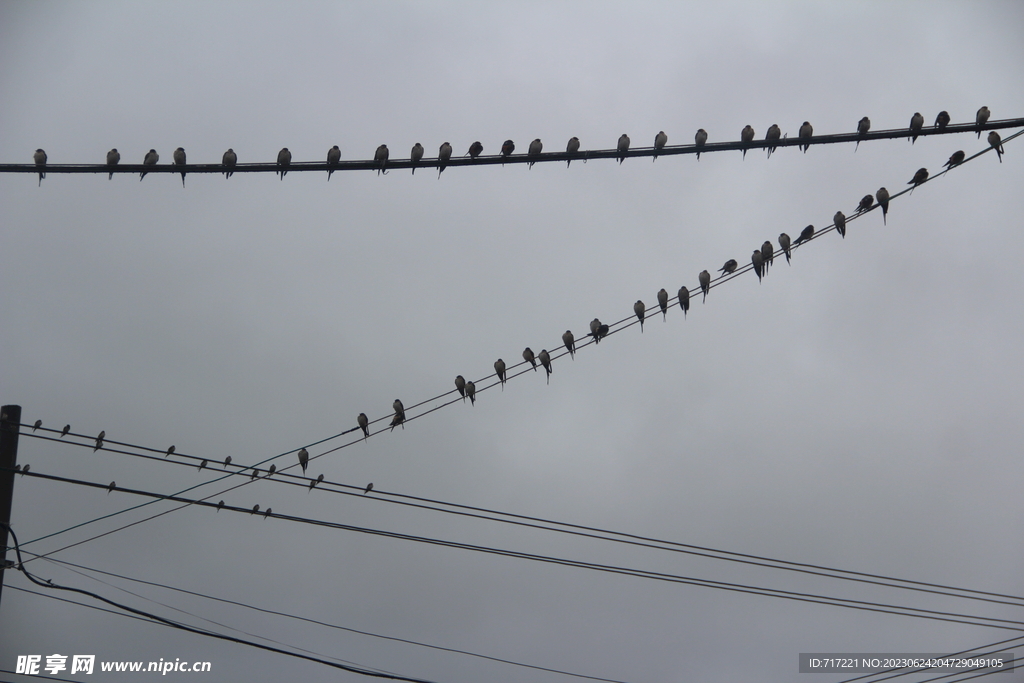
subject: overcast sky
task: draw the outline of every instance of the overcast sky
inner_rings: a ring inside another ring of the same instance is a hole
[[[839,597],[1024,621],[1024,609],[863,585],[478,521],[382,502],[393,492],[750,554],[1013,595],[1024,595],[1021,269],[1024,145],[1011,141],[1002,162],[989,153],[891,203],[886,226],[877,211],[777,261],[761,284],[751,272],[695,298],[685,319],[678,307],[555,361],[550,383],[532,372],[407,424],[311,461],[308,475],[375,490],[357,498],[260,481],[220,495],[238,477],[185,494],[296,516],[590,562]],[[897,193],[921,166],[936,174],[954,150],[982,151],[986,136],[965,134],[835,145],[704,155],[468,168],[375,172],[210,175],[114,175],[0,176],[0,403],[22,405],[24,421],[192,455],[250,465],[282,453],[277,468],[295,464],[294,450],[356,426],[358,412],[387,423],[395,397],[409,406],[452,390],[457,373],[488,387],[495,359],[521,363],[523,348],[556,350],[566,328],[583,338],[593,317],[609,323],[628,317],[637,298],[654,307],[658,290],[697,289],[697,275],[812,224],[821,228],[883,185]],[[184,147],[190,163],[218,163],[229,146],[241,162],[273,162],[283,146],[299,161],[322,161],[335,143],[346,160],[369,159],[381,143],[400,159],[419,141],[430,158],[446,140],[460,157],[476,139],[493,155],[508,137],[524,152],[534,137],[556,152],[577,135],[584,149],[611,149],[623,132],[644,147],[663,129],[670,144],[691,144],[699,127],[714,141],[736,140],[749,123],[760,140],[772,123],[792,138],[806,119],[818,134],[852,132],[863,115],[875,130],[905,127],[918,111],[930,126],[941,109],[963,124],[984,104],[996,119],[1024,116],[1024,5],[1018,2],[599,3],[595,2],[130,3],[0,2],[0,163],[30,163],[37,147],[54,163],[102,163],[113,146],[126,164]],[[192,506],[56,554],[53,558],[359,630],[570,672],[638,683],[796,680],[798,652],[953,652],[1015,636],[1011,631],[881,614],[588,571]],[[0,622],[0,669],[13,670],[18,654],[95,654],[98,660],[210,660],[213,680],[366,681],[332,668],[30,595],[26,577],[7,571]],[[336,630],[38,561],[32,573],[186,623],[238,636],[230,627],[327,657],[430,681],[562,682],[563,676]],[[27,552],[46,553],[172,507],[163,502],[27,544],[146,499],[29,477],[16,478],[12,523]],[[169,494],[214,478],[210,472],[21,436],[18,460],[36,472]],[[313,457],[354,439],[351,434],[308,449]],[[76,680],[127,680],[123,675],[69,676]]]

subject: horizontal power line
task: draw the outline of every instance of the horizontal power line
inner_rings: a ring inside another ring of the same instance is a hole
[[[748,142],[739,141],[709,142],[699,147],[695,144],[665,146],[659,150],[649,147],[637,147],[621,152],[616,149],[582,150],[576,153],[561,151],[536,154],[482,155],[472,158],[454,156],[444,163],[445,167],[477,166],[608,159],[669,156],[809,145],[831,144],[930,136],[1024,127],[1024,117],[986,122],[981,128],[975,123],[950,124],[941,129],[937,127],[925,127],[915,133],[906,128],[882,130],[860,134],[856,132],[820,135],[805,139],[795,136],[769,141],[762,138]],[[291,162],[286,167],[273,162],[239,163],[229,169],[221,163],[201,164],[120,164],[112,166],[105,164],[47,164],[43,167],[32,164],[0,164],[0,173],[47,173],[180,174],[259,173],[296,172],[381,171],[381,163],[371,159],[343,161],[331,165],[325,161]],[[385,170],[435,169],[441,167],[441,161],[435,157],[414,162],[410,159],[388,159]]]

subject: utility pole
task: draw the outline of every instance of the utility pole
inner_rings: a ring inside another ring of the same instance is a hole
[[[21,419],[21,405],[5,405],[0,410],[0,593],[2,593],[4,571],[8,564],[6,557],[6,552],[12,504],[14,477]]]

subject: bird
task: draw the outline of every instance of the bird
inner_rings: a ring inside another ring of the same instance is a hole
[[[784,252],[786,257],[787,263],[791,263],[791,243],[790,238],[787,233],[782,233],[780,234],[778,239],[780,247]]]
[[[231,177],[233,175],[234,169],[237,163],[237,156],[233,149],[229,148],[224,154],[222,158],[222,164],[225,168],[224,175],[226,179]]]
[[[668,296],[668,292],[663,287],[657,294],[657,299],[660,307],[663,314],[663,322],[667,320]]]
[[[645,319],[645,315],[646,307],[642,300],[637,300],[633,307],[634,312],[640,322],[641,328],[642,333],[643,331],[643,324]]]
[[[44,169],[47,162],[47,156],[44,150],[38,148],[34,153],[34,161],[36,166]],[[39,170],[39,177],[38,186],[41,186],[41,180],[45,178],[46,175],[44,170]]]
[[[912,179],[912,180],[907,183],[913,185],[915,189],[916,187],[920,184],[926,181],[929,175],[928,169],[924,168],[920,168],[915,174]],[[911,194],[913,191],[912,187]]]
[[[383,173],[386,174],[386,166],[389,155],[389,151],[386,144],[380,144],[375,152],[374,160],[378,165],[378,175]]]
[[[165,458],[168,457],[175,452],[175,446],[171,445],[167,450],[165,454]]]
[[[42,420],[40,419],[34,423],[32,431],[35,432],[38,428],[42,426]]]
[[[871,123],[869,117],[865,116],[858,122],[857,133],[858,131],[858,140],[855,146],[855,153],[859,147],[860,138],[861,139],[866,136],[871,127]]]
[[[186,155],[185,150],[181,147],[175,149],[172,155],[174,165],[183,166],[186,164]],[[186,173],[183,169],[181,172],[183,188],[185,183],[185,177]]]
[[[70,424],[68,424],[63,428],[60,439],[61,438],[62,438],[68,434],[70,430]]]
[[[438,155],[439,165],[439,170],[438,179],[450,160],[452,152],[452,148],[449,142],[445,142],[440,146]]]
[[[1001,140],[1001,138],[998,132],[993,130],[989,134],[987,139],[989,144],[996,152],[999,158],[1001,164],[1001,157],[1004,151]]]
[[[810,146],[808,141],[812,138],[813,132],[813,126],[806,120],[801,126],[799,130],[799,138],[806,141],[802,146],[804,154]]]
[[[737,269],[738,265],[737,261],[734,259],[728,259],[725,263],[719,270],[724,276],[733,273]]]
[[[105,431],[101,431],[97,437],[95,443],[94,452],[102,447],[105,435]]]
[[[534,158],[540,154],[544,146],[539,138],[533,140],[530,144],[528,150],[528,157]],[[535,158],[528,162],[528,168],[531,169],[535,162]]]
[[[291,152],[286,147],[281,149],[277,158],[278,171],[281,181],[287,173],[287,170],[290,165],[292,157]]]
[[[977,138],[980,139],[980,133],[985,124],[988,120],[990,116],[990,112],[987,106],[982,106],[978,111],[976,115],[976,124],[978,128]]]
[[[364,495],[373,490],[373,486],[374,486],[372,482],[371,482],[365,487],[364,491]]]
[[[368,419],[365,413],[360,413],[357,417],[357,421],[358,425],[364,434],[364,440],[368,439]]]
[[[776,124],[772,124],[769,128],[766,134],[766,141],[773,143],[778,141],[781,137],[781,128]],[[770,144],[767,149],[767,155],[769,159],[771,155],[777,148],[776,144]]]
[[[793,246],[799,245],[801,243],[809,240],[813,237],[814,233],[814,225],[809,225],[803,229],[797,239],[793,242]]]
[[[225,468],[229,466],[231,464],[232,460],[231,456],[227,456],[225,459],[223,464]]]
[[[106,164],[111,167],[115,166],[119,163],[120,159],[120,155],[116,148],[112,148],[106,155]],[[112,179],[113,171],[111,170],[108,175],[108,180]]]
[[[885,187],[881,187],[876,194],[876,198],[879,205],[881,206],[883,214],[883,224],[886,224],[886,219],[889,201],[889,193]]]
[[[656,159],[660,150],[664,148],[667,143],[667,134],[663,131],[659,131],[655,138],[654,145],[654,155],[652,161]]]
[[[412,167],[412,174],[414,175],[416,166],[420,161],[424,154],[424,147],[417,141],[412,148],[410,154],[410,159]]]
[[[535,372],[537,371],[537,365],[534,353],[530,347],[526,347],[523,352],[522,355],[525,361],[531,364]]]
[[[761,252],[764,265],[764,272],[766,274],[769,267],[773,265],[774,253],[774,249],[772,243],[766,239],[761,248]]]
[[[308,452],[306,448],[301,448],[297,454],[298,458],[303,474],[305,474],[308,464],[309,456]]]
[[[159,160],[159,156],[155,149],[151,149],[144,157],[143,165],[148,166],[155,166]],[[140,182],[148,172],[142,171],[140,175]]]
[[[504,361],[499,358],[494,364],[494,368],[502,386],[502,391],[505,381],[505,371],[506,367]]]
[[[321,474],[315,479],[310,480],[309,487],[310,492],[317,484],[322,483],[325,475]]]
[[[861,200],[855,212],[862,212],[867,211],[871,209],[874,203],[874,197],[870,194],[866,194]]]
[[[741,132],[741,141],[745,146],[752,141],[755,135],[755,132],[751,125],[746,125]],[[744,147],[743,152],[743,157],[745,160],[746,147]]]
[[[572,359],[574,359],[575,346],[574,341],[574,336],[570,330],[566,330],[566,332],[562,336],[562,340],[565,347],[569,352]]]
[[[689,308],[690,294],[688,288],[681,286],[677,295],[680,308],[684,311],[684,319]]]
[[[201,470],[205,468],[206,467],[208,463],[208,459],[203,459],[200,464],[197,470]],[[270,473],[272,474],[275,469],[276,469],[274,465],[273,466],[272,464]]]
[[[700,151],[704,146],[707,142],[708,136],[707,132],[703,128],[699,128],[695,136],[695,145],[697,148],[697,159],[699,162]]]
[[[251,513],[249,514],[254,514],[259,511],[260,507],[258,504],[253,507]]]
[[[623,133],[620,137],[617,144],[617,151],[619,152],[618,161],[620,165],[625,158],[625,153],[628,151],[630,143],[630,139],[627,134]]]
[[[264,514],[264,517],[265,519],[272,514],[272,508],[268,507]]]
[[[762,278],[764,261],[760,250],[754,250],[751,259],[754,270],[760,283]]]
[[[566,153],[570,155],[575,155],[579,153],[580,146],[580,142],[578,138],[574,136],[568,141],[566,149]],[[571,163],[571,159],[567,159],[567,169]]]
[[[919,112],[915,112],[911,119],[909,128],[911,135],[912,145],[916,140],[924,124],[924,116]]]
[[[333,167],[339,163],[341,156],[341,151],[339,145],[335,145],[327,152],[328,176],[328,181],[329,181],[334,171]]]
[[[251,480],[254,480],[259,474],[259,469],[254,467],[251,476]]]
[[[953,153],[950,157],[948,161],[944,164],[947,168],[951,168],[963,162],[965,157],[965,153],[962,149]]]
[[[30,464],[25,464],[21,469],[21,474],[23,475],[28,473],[30,468]]]
[[[595,343],[599,343],[602,338],[608,334],[609,327],[601,322],[597,317],[590,322],[590,336],[594,338]]]
[[[550,375],[552,372],[552,365],[550,355],[546,349],[544,349],[539,353],[538,357],[542,365],[546,371],[546,383],[549,383]]]
[[[466,382],[466,392],[471,401],[471,405],[475,405],[475,394],[476,390],[475,385],[472,381]]]
[[[465,391],[466,381],[462,375],[457,375],[454,382],[457,389],[459,393],[465,402],[466,393]]]
[[[951,118],[947,111],[943,110],[937,116],[935,123],[935,127],[942,131],[946,128],[947,125],[951,122]]]
[[[837,211],[833,218],[835,226],[841,237],[845,238],[846,230],[846,218],[842,211]]]
[[[501,152],[501,157],[506,158],[514,152],[515,146],[514,142],[510,138],[502,143]]]
[[[115,481],[111,481],[107,488],[107,492],[109,494],[115,487],[116,489],[116,483]]]
[[[480,141],[476,141],[469,146],[468,155],[474,160],[482,153],[483,147]]]
[[[703,294],[702,303],[706,301],[706,297],[709,290],[711,276],[707,270],[702,270],[698,277],[700,286]]]
[[[225,505],[224,500],[220,500],[217,505],[216,508],[218,513],[224,506]]]
[[[394,427],[404,423],[405,419],[404,407],[402,403],[398,398],[393,403],[394,415],[390,425],[391,427],[391,431],[393,431]]]
[[[273,475],[276,471],[276,464],[271,464],[270,469],[269,467],[267,477],[269,477]],[[205,463],[205,459],[203,462]]]

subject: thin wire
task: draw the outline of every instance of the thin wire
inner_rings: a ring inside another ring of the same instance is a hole
[[[850,683],[894,672],[902,672],[876,679],[866,683],[878,683],[882,681],[922,672],[929,669],[921,667],[898,667],[845,680],[838,683]],[[1011,638],[957,652],[951,653],[936,657],[936,659],[945,659],[967,654],[975,651],[1007,644],[1015,641],[1024,640],[1024,636]],[[1004,651],[1010,647],[1004,647],[992,651],[970,655],[965,658],[973,658],[986,656]]]

